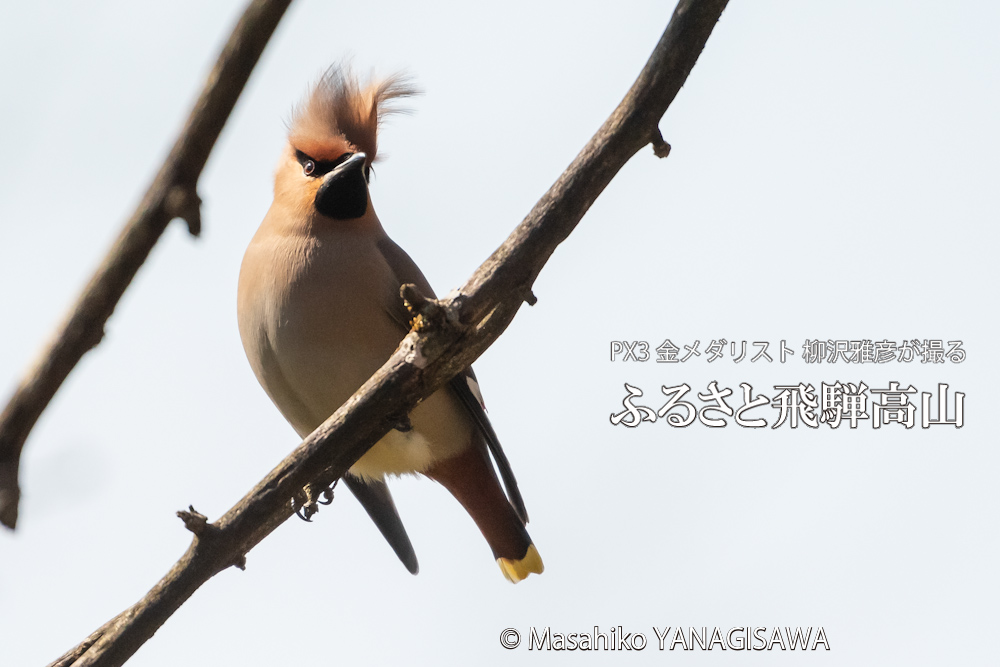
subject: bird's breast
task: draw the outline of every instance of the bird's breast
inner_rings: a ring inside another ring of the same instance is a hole
[[[244,346],[256,376],[275,404],[302,438],[312,431],[339,407],[389,358],[407,332],[390,315],[400,286],[373,239],[343,235],[330,239],[308,235],[258,233],[247,250],[241,270],[239,290],[239,324]],[[448,455],[467,445],[469,434],[461,408],[449,393],[441,391],[426,400],[410,415],[414,428],[409,432],[391,431],[351,469],[355,474],[377,478],[388,472],[396,474],[425,470],[438,455]]]
[[[306,425],[300,417],[292,420],[297,430],[312,430],[359,387],[391,354],[405,333],[387,316],[386,301],[393,280],[374,244],[349,237],[332,242],[308,235],[272,235],[254,239],[247,252],[241,272],[240,327],[245,347],[261,383],[283,411],[289,389],[313,414]]]

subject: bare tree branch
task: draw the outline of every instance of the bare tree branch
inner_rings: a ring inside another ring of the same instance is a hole
[[[290,499],[308,484],[331,484],[420,402],[471,363],[504,331],[523,301],[533,301],[530,286],[557,245],[567,237],[596,198],[625,163],[646,144],[653,143],[657,153],[664,150],[657,123],[688,76],[728,0],[681,0],[651,57],[623,101],[579,155],[500,248],[475,272],[462,289],[439,301],[427,300],[411,285],[400,290],[417,322],[388,362],[245,497],[216,522],[211,524],[194,510],[178,513],[195,536],[187,552],[145,597],[52,665],[115,666],[123,664],[202,583],[231,565],[243,567],[246,553],[292,514]]]
[[[30,431],[63,382],[85,353],[100,343],[104,334],[104,326],[131,281],[170,221],[176,218],[184,219],[191,234],[197,236],[201,230],[200,199],[197,193],[197,182],[218,137],[261,54],[291,0],[251,0],[222,50],[180,135],[150,187],[65,320],[35,364],[23,378],[0,416],[0,523],[12,529],[16,526],[20,493],[18,481],[20,455]]]

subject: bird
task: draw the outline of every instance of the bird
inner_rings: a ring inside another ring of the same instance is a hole
[[[410,329],[410,315],[399,293],[402,285],[410,282],[431,299],[435,294],[418,266],[387,234],[373,208],[369,183],[378,151],[378,130],[388,115],[399,111],[395,101],[418,93],[408,77],[400,74],[361,81],[346,64],[334,64],[323,74],[292,113],[287,140],[276,169],[273,201],[247,248],[240,269],[237,299],[238,330],[251,368],[265,392],[299,436],[304,438],[342,405],[391,356]],[[440,483],[459,501],[481,531],[505,577],[515,584],[545,567],[526,529],[528,516],[517,482],[486,412],[475,374],[470,366],[422,402],[351,467],[343,479],[407,569],[416,575],[418,561],[385,480],[414,473]]]

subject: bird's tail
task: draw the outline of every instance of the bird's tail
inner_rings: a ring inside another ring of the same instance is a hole
[[[519,517],[503,492],[486,449],[482,442],[475,442],[458,456],[435,462],[424,474],[446,487],[463,506],[477,524],[488,543],[505,577],[516,584],[532,573],[542,573],[544,567],[539,554]]]

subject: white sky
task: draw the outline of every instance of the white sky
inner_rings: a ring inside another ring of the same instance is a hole
[[[547,266],[534,288],[538,298],[476,365],[493,419],[523,490],[546,572],[513,587],[503,579],[476,527],[445,490],[426,480],[398,479],[391,488],[420,560],[421,574],[410,577],[346,491],[310,525],[292,520],[249,554],[247,572],[227,571],[210,581],[136,654],[129,665],[417,664],[628,664],[988,664],[997,621],[1000,500],[993,383],[1000,368],[994,348],[997,227],[999,8],[987,2],[734,2],[660,127],[674,152],[661,162],[646,148],[626,166]],[[410,71],[426,93],[386,129],[372,196],[385,228],[417,261],[440,294],[460,285],[516,225],[616,105],[644,63],[674,8],[659,3],[509,2],[496,9],[464,3],[331,3],[296,0],[269,46],[202,175],[204,235],[195,241],[173,223],[119,306],[103,344],[76,369],[27,442],[21,478],[24,491],[19,530],[0,533],[0,663],[45,665],[144,594],[182,554],[191,539],[173,512],[192,504],[214,521],[299,442],[252,377],[235,328],[235,288],[241,255],[271,200],[271,180],[289,110],[326,65],[351,53],[360,70]],[[95,2],[12,3],[0,24],[0,183],[0,387],[9,392],[115,236],[163,159],[243,1]],[[630,383],[658,407],[659,386],[686,383],[701,393],[712,380],[735,391],[729,405],[741,406],[741,381],[771,398],[774,385],[838,381],[884,387],[893,379],[931,393],[941,381],[966,394],[965,427],[813,429],[672,428],[662,420],[633,429],[610,425]],[[811,652],[657,651],[653,626],[824,626],[833,650]],[[806,339],[962,340],[969,356],[963,364],[805,365],[800,350]],[[498,641],[504,627],[585,633],[595,625],[645,633],[652,646],[635,655],[508,651]],[[678,366],[609,362],[611,340],[645,340],[654,348],[667,337],[679,346],[701,340],[702,357]],[[715,340],[788,342],[797,355],[784,364],[705,362],[705,347]]]

